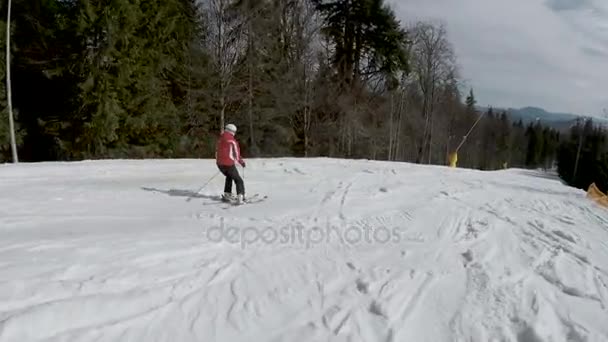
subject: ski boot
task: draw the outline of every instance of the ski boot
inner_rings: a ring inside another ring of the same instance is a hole
[[[221,197],[221,201],[226,203],[230,203],[234,200],[234,196],[230,193],[224,193]]]

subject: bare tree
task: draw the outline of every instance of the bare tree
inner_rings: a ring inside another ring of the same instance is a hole
[[[408,100],[408,89],[410,86],[407,75],[403,74],[398,88],[390,91],[389,98],[390,103],[389,118],[388,124],[389,124],[388,160],[393,161],[397,160],[400,150],[402,126],[403,126],[403,115],[406,109]]]
[[[218,96],[217,101],[219,102],[220,130],[224,130],[226,110],[234,82],[237,69],[239,66],[239,60],[243,57],[246,47],[246,43],[244,39],[243,30],[244,23],[242,19],[235,10],[233,1],[229,0],[211,0],[207,3],[208,9],[208,41],[209,47],[212,53],[212,62],[217,76]]]
[[[453,73],[455,68],[455,57],[451,46],[447,39],[446,27],[442,24],[436,25],[431,23],[419,22],[412,29],[414,42],[413,47],[413,71],[416,76],[418,85],[421,93],[423,102],[422,107],[422,115],[424,119],[424,126],[422,130],[422,134],[419,140],[417,162],[421,162],[423,158],[424,153],[428,151],[428,163],[431,163],[432,157],[432,147],[435,107],[437,103],[440,88],[448,83],[450,77]]]
[[[303,56],[301,63],[301,77],[296,76],[297,87],[295,88],[300,91],[295,94],[298,104],[291,119],[293,129],[296,133],[300,133],[303,137],[303,142],[304,156],[309,157],[310,137],[311,130],[313,126],[312,115],[314,96],[314,79],[313,79],[315,72],[312,56]]]
[[[242,60],[238,60],[244,68],[244,74],[239,75],[242,77],[240,87],[246,94],[240,93],[245,100],[247,111],[246,120],[248,124],[249,144],[251,154],[258,154],[258,149],[256,136],[254,128],[254,121],[257,119],[254,113],[254,105],[258,102],[256,91],[258,81],[260,66],[259,51],[257,50],[263,47],[258,42],[264,37],[261,28],[264,24],[263,9],[270,4],[264,0],[234,0],[234,7],[238,16],[243,22],[241,34],[244,40]]]
[[[302,113],[301,124],[301,129],[304,139],[304,154],[307,158],[309,154],[310,138],[310,132],[312,128],[312,112],[314,76],[318,70],[315,60],[317,50],[314,42],[319,40],[320,24],[314,7],[310,1],[306,0],[295,0],[294,3],[293,19],[291,21],[293,27],[289,31],[293,37],[293,53],[290,65],[298,71],[295,76],[295,81],[298,83],[296,96],[300,99],[297,111]]]
[[[310,131],[312,127],[312,104],[314,100],[314,80],[317,72],[315,42],[320,27],[313,5],[307,0],[277,0],[258,2],[252,1],[242,1],[241,10],[248,9],[242,16],[246,17],[244,35],[246,42],[246,52],[242,61],[245,70],[240,74],[241,80],[240,88],[243,101],[243,120],[248,123],[250,147],[253,153],[263,150],[265,154],[284,153],[291,147],[288,143],[294,141],[294,136],[304,136],[304,151],[308,154]]]

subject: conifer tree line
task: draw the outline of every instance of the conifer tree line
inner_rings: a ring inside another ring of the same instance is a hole
[[[559,176],[569,185],[586,190],[593,182],[604,192],[608,192],[608,130],[604,127],[595,124],[591,118],[585,120],[580,120],[571,128],[568,137],[558,147],[556,152]]]
[[[458,151],[458,166],[488,170],[510,167],[552,168],[558,152],[559,133],[539,123],[511,122],[505,112],[479,111],[472,88],[463,93],[456,57],[443,24],[432,22],[402,23],[384,0],[109,0],[13,0],[11,56],[12,86],[20,161],[71,160],[106,158],[213,158],[215,139],[226,122],[236,123],[244,157],[315,156],[401,161],[446,165],[448,154],[457,148],[481,114],[482,118]],[[0,70],[0,162],[10,161],[3,55]],[[0,20],[0,36],[7,22]],[[584,170],[586,159],[580,162]]]

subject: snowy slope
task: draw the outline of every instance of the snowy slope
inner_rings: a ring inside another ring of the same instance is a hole
[[[585,200],[583,192],[532,171],[515,170],[485,172],[397,163],[319,159],[249,160],[245,176],[247,191],[270,196],[265,202],[230,209],[212,200],[223,189],[223,178],[217,177],[196,198],[189,197],[217,172],[211,160],[109,161],[0,165],[0,341],[474,341],[608,341],[608,211]]]

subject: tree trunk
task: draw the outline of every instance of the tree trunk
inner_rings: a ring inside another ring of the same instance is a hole
[[[430,117],[430,130],[429,134],[428,151],[428,162],[429,166],[431,164],[432,156],[432,148],[433,128],[433,114],[431,110]]]
[[[390,99],[389,97],[390,105],[389,132],[388,156],[388,160],[391,161],[393,160],[393,130],[393,112],[394,104],[393,100],[394,96],[393,95],[393,91],[391,91],[390,94]]]
[[[405,99],[405,94],[401,92],[400,97],[399,108],[398,112],[397,127],[395,142],[395,150],[394,157],[395,155],[395,160],[400,160],[396,158],[399,158],[401,150],[400,149],[400,140],[402,124],[402,119],[403,113],[402,115]],[[403,159],[402,157],[399,159]]]
[[[225,91],[224,87],[225,85],[226,71],[225,64],[222,59],[224,51],[224,34],[223,30],[224,10],[224,6],[223,0],[219,0],[218,7],[219,5],[217,16],[217,49],[215,57],[219,67],[219,77],[220,97],[220,124],[219,131],[223,132],[225,125]]]
[[[252,55],[254,50],[253,41],[253,35],[252,28],[251,19],[249,19],[248,24],[248,46],[249,50],[248,59],[248,111],[249,123],[250,143],[251,151],[252,155],[256,155],[258,151],[256,146],[254,134],[253,119],[253,66]]]
[[[310,120],[309,97],[309,90],[308,83],[309,82],[305,81],[305,90],[304,113],[304,153],[305,157],[308,157],[309,139],[309,132],[311,123]]]
[[[253,81],[252,68],[250,64],[249,71],[249,91],[248,89],[249,94],[248,113],[249,121],[250,141],[251,149],[253,153],[256,153],[256,147],[254,135],[253,118]]]
[[[417,159],[415,163],[422,163],[423,158],[424,156],[425,148],[427,143],[427,139],[429,124],[428,101],[426,95],[424,100],[423,107],[423,114],[425,118],[425,122],[422,137],[420,141]]]
[[[431,89],[429,108],[430,124],[429,138],[428,147],[429,151],[428,152],[428,164],[431,164],[432,154],[432,149],[433,127],[434,112],[435,106],[434,107],[435,102],[435,98],[436,86],[437,81],[435,73],[433,72],[432,82]]]
[[[223,131],[226,124],[225,121],[225,107],[226,109],[225,100],[223,94],[222,94],[220,98],[220,108],[221,106],[220,113],[220,132],[222,132]]]

